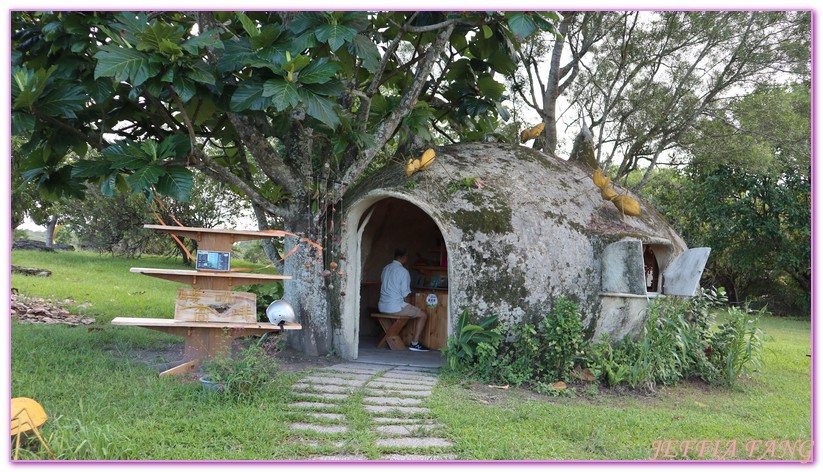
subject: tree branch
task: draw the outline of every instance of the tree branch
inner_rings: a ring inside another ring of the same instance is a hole
[[[265,198],[253,187],[236,175],[232,173],[227,169],[214,161],[200,148],[194,148],[192,151],[194,167],[216,179],[217,180],[236,188],[241,192],[249,197],[252,203],[257,205],[266,212],[277,217],[285,218],[289,213],[285,209],[274,204]]]
[[[404,94],[397,107],[377,126],[375,134],[375,145],[363,151],[355,162],[345,170],[341,182],[340,195],[344,194],[349,187],[358,179],[371,162],[376,154],[389,140],[396,130],[403,118],[417,103],[420,93],[435,62],[440,53],[444,48],[454,28],[453,23],[441,31],[420,62],[411,85]]]
[[[235,113],[228,113],[229,119],[239,140],[243,141],[246,147],[257,162],[262,172],[272,181],[283,187],[287,192],[298,194],[302,189],[295,186],[303,181],[302,177],[283,161],[277,152],[259,131],[249,118]]]

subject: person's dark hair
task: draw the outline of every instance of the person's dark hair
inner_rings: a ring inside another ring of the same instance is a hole
[[[397,259],[407,254],[407,250],[402,248],[396,248],[394,252],[394,259]]]

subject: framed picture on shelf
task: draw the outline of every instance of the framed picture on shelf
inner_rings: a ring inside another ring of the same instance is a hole
[[[230,252],[218,251],[210,251],[198,250],[196,257],[196,270],[230,271]]]
[[[443,276],[435,275],[437,276],[432,276],[431,280],[429,284],[429,288],[448,288],[448,280],[447,276]]]

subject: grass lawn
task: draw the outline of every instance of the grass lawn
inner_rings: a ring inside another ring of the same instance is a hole
[[[50,269],[54,274],[48,278],[13,276],[11,285],[25,296],[72,300],[85,308],[71,310],[97,319],[89,326],[11,324],[11,395],[32,397],[43,405],[50,417],[42,429],[49,444],[61,460],[301,460],[318,451],[305,447],[306,433],[289,430],[288,425],[306,415],[281,408],[293,398],[289,387],[301,374],[286,372],[248,401],[235,401],[204,392],[198,383],[157,377],[157,369],[137,359],[139,353],[161,352],[182,344],[182,339],[143,328],[110,326],[112,317],[171,317],[177,288],[183,285],[128,272],[130,267],[179,268],[179,263],[150,255],[134,261],[84,252],[41,253],[34,251],[12,251],[12,264]],[[724,447],[718,454],[728,453],[729,444],[736,444],[735,459],[748,459],[747,442],[760,439],[752,459],[780,459],[781,444],[811,439],[810,321],[768,318],[761,325],[765,332],[764,367],[749,383],[732,389],[708,387],[698,382],[686,382],[648,396],[593,387],[578,389],[575,398],[554,398],[517,389],[501,390],[444,377],[435,389],[430,405],[438,422],[444,425],[458,460],[643,460],[655,455],[655,444],[671,444],[679,460],[686,441],[717,441],[704,448],[704,459],[712,459],[714,444]],[[344,451],[374,457],[373,435],[367,428],[365,412],[352,401],[351,408],[342,411],[352,432],[336,437]],[[21,458],[47,458],[44,452],[21,451]],[[769,440],[780,441],[772,454],[767,450]],[[699,459],[694,446],[684,455]],[[790,457],[783,453],[783,459],[800,459],[799,452]]]

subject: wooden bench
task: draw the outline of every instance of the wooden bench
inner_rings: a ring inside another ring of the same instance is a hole
[[[118,317],[111,321],[112,325],[129,326],[138,326],[184,337],[184,363],[161,373],[160,376],[182,374],[194,370],[202,362],[213,357],[223,350],[230,349],[233,339],[253,335],[261,335],[268,332],[281,332],[281,326],[270,323],[187,321],[163,318],[140,318]],[[282,330],[299,330],[303,327],[297,323],[285,323]]]
[[[413,321],[417,319],[394,314],[371,313],[370,316],[378,320],[385,334],[376,347],[381,348],[387,344],[391,350],[407,350],[407,347],[401,336],[401,332],[406,325],[411,320]]]

